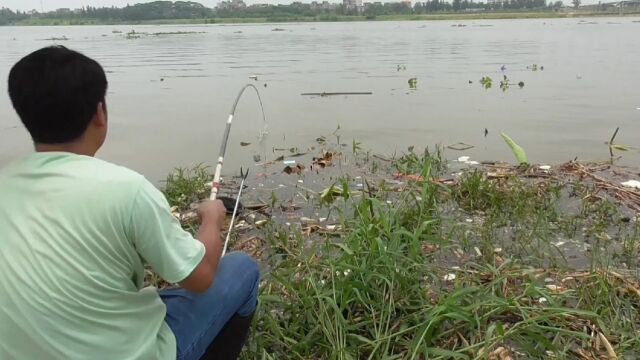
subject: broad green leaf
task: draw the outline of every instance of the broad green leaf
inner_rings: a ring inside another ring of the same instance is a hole
[[[514,142],[508,135],[501,131],[501,135],[514,154],[519,164],[529,164],[528,159],[524,150],[524,149]]]

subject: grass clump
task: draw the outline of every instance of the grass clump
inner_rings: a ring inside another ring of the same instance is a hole
[[[164,194],[171,205],[177,207],[181,211],[188,209],[189,205],[208,197],[211,188],[206,184],[211,181],[212,177],[208,167],[200,165],[190,168],[177,168],[171,173],[167,177],[165,181]]]
[[[408,152],[394,162],[394,166],[399,173],[404,174],[416,174],[425,177],[431,176],[431,174],[439,174],[447,169],[447,161],[444,157],[442,148],[436,145],[435,150],[431,151],[427,148],[425,148],[423,154],[416,153],[413,146],[408,148]]]

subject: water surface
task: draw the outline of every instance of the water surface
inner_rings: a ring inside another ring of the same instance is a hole
[[[618,143],[640,147],[640,25],[635,18],[584,19],[399,22],[170,26],[0,27],[0,73],[5,79],[12,64],[31,51],[56,42],[81,51],[103,63],[110,82],[108,97],[110,135],[99,157],[134,168],[157,182],[173,167],[215,161],[228,112],[239,89],[248,81],[260,86],[270,129],[269,142],[261,147],[255,144],[261,125],[258,103],[251,93],[241,100],[232,131],[225,172],[235,172],[238,166],[252,162],[254,153],[273,158],[272,147],[309,146],[318,136],[329,134],[340,125],[342,141],[350,143],[354,138],[376,152],[391,153],[404,151],[406,147],[463,142],[477,146],[464,152],[447,151],[451,159],[466,154],[477,160],[513,160],[498,132],[505,131],[527,151],[531,161],[549,163],[578,159],[604,159],[609,155],[605,142],[619,125]],[[0,98],[0,165],[31,151],[31,143],[12,108],[6,92]],[[302,97],[303,92],[372,91],[372,96]],[[129,39],[113,30],[127,32],[134,30],[138,32],[204,32],[195,34],[152,36]],[[640,165],[639,151],[622,152],[622,163]],[[525,82],[522,90],[514,84],[504,93],[499,88],[499,80],[506,74],[512,83]],[[494,78],[493,89],[485,90],[477,82],[483,75]],[[417,90],[409,90],[408,79],[418,78]],[[534,63],[545,67],[542,72],[526,69]],[[253,142],[252,146],[240,147],[240,141]],[[66,36],[66,41],[43,40]],[[257,82],[248,78],[258,74]],[[271,31],[278,26],[286,31]]]

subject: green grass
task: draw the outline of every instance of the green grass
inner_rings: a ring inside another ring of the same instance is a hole
[[[550,358],[567,359],[607,356],[605,348],[594,346],[601,332],[619,356],[631,358],[640,352],[640,296],[632,288],[633,282],[620,277],[617,272],[637,272],[640,226],[632,221],[625,221],[620,205],[604,197],[588,183],[521,178],[516,174],[495,180],[480,171],[465,172],[453,186],[436,181],[448,168],[440,150],[418,153],[411,150],[383,171],[420,175],[425,181],[409,181],[399,193],[382,184],[354,196],[341,196],[329,201],[313,200],[308,206],[340,214],[339,222],[345,232],[340,238],[318,235],[310,238],[299,230],[273,221],[261,231],[266,241],[265,280],[261,288],[259,312],[243,359],[499,359],[501,349],[513,358],[532,359]],[[190,171],[182,170],[169,177],[165,192],[173,204],[183,207],[186,199],[203,198],[202,183],[209,180],[203,167]],[[557,245],[559,241],[577,240],[589,248],[578,255],[584,258],[580,273],[571,265],[570,256]],[[336,182],[346,189],[347,180]],[[566,207],[567,202],[574,202],[576,206]]]
[[[188,210],[189,205],[195,202],[205,199],[209,194],[211,188],[206,184],[212,180],[212,175],[207,166],[200,165],[190,168],[177,168],[166,177],[164,189],[164,195],[172,206],[176,206],[179,211],[183,211]]]

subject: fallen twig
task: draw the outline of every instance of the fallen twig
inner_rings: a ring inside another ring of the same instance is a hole
[[[305,96],[319,96],[323,97],[330,96],[351,95],[371,95],[374,93],[370,92],[323,92],[321,93],[303,93],[300,95]]]

